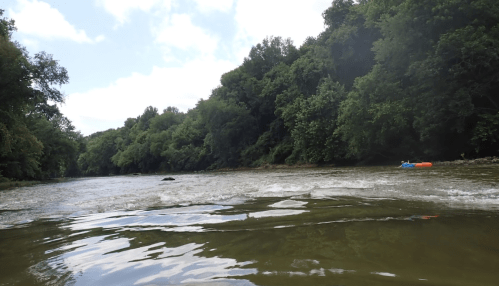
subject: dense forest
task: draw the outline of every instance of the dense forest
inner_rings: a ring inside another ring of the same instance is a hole
[[[311,36],[298,48],[288,39],[271,35],[255,46],[239,67],[222,75],[220,85],[213,89],[209,99],[199,101],[195,107],[184,113],[171,106],[161,112],[150,106],[139,117],[126,119],[123,126],[83,137],[58,110],[56,104],[63,100],[61,93],[51,86],[66,83],[68,79],[67,71],[43,51],[30,58],[25,49],[10,39],[15,28],[13,22],[3,18],[0,25],[0,176],[19,179],[59,176],[127,174],[133,172],[186,171],[269,164],[324,163],[349,164],[375,164],[405,160],[439,160],[499,155],[499,3],[495,0],[373,0],[369,1],[335,0],[323,14],[325,31],[315,37]]]

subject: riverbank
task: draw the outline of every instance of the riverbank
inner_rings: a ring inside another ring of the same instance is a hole
[[[41,181],[9,181],[5,182],[1,182],[0,185],[0,190],[6,190],[19,187],[23,187],[35,185],[41,183]]]
[[[323,165],[308,163],[299,163],[297,164],[290,165],[286,164],[266,164],[256,167],[245,167],[225,168],[221,168],[213,170],[212,172],[236,171],[257,170],[262,170],[283,169],[295,169],[304,168],[325,167],[333,167],[336,165],[334,164],[321,164]]]
[[[224,168],[217,169],[210,172],[236,171],[257,170],[290,169],[308,168],[321,167],[336,167],[336,164],[322,164],[302,163],[290,165],[286,164],[267,164],[256,167],[246,167]],[[499,158],[495,156],[491,157],[487,157],[472,159],[468,159],[448,161],[432,161],[433,166],[457,166],[480,165],[499,164]]]
[[[449,161],[439,161],[433,162],[434,167],[435,166],[450,166],[454,165],[458,166],[477,165],[498,164],[499,164],[499,158],[495,156],[493,157],[488,157],[473,159],[468,159]]]
[[[71,178],[56,178],[52,179],[39,181],[12,181],[0,182],[0,191],[3,190],[7,190],[20,187],[26,187],[35,185],[39,184],[50,183],[54,183],[67,181]]]

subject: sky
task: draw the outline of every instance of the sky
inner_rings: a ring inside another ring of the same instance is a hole
[[[282,0],[82,0],[75,1],[57,0],[8,0],[1,3],[0,8],[5,10],[4,17],[14,19],[17,29],[12,38],[27,48],[31,56],[41,51],[51,54],[59,64],[68,70],[69,82],[59,88],[65,95],[65,102],[60,105],[61,111],[83,135],[123,126],[127,118],[140,116],[147,106],[157,107],[160,113],[169,106],[174,106],[184,112],[195,107],[198,100],[209,98],[212,90],[220,85],[221,76],[241,65],[251,49],[269,35],[292,39],[295,46],[299,48],[308,36],[316,36],[324,30],[322,12],[331,6],[332,0],[310,0],[304,1]]]

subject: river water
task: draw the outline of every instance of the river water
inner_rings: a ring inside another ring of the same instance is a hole
[[[176,181],[160,181],[165,176],[151,175],[77,179],[62,183],[39,185],[0,192],[0,285],[468,285],[499,285],[499,165],[460,167],[436,167],[420,169],[402,169],[391,167],[324,168],[222,172],[172,175]]]

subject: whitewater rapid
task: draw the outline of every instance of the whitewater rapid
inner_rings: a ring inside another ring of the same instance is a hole
[[[75,217],[86,214],[103,213],[124,210],[138,210],[142,211],[152,208],[173,206],[210,205],[228,206],[237,205],[260,198],[280,198],[293,200],[306,199],[319,200],[346,197],[361,198],[367,200],[399,200],[431,202],[451,207],[468,209],[499,210],[499,166],[487,166],[459,167],[437,167],[409,170],[392,167],[324,168],[219,172],[187,174],[173,174],[175,181],[160,181],[165,175],[122,176],[74,179],[67,182],[48,184],[43,184],[0,192],[0,228],[6,228],[43,218]],[[277,206],[274,215],[280,213]],[[257,216],[266,214],[253,214]]]

